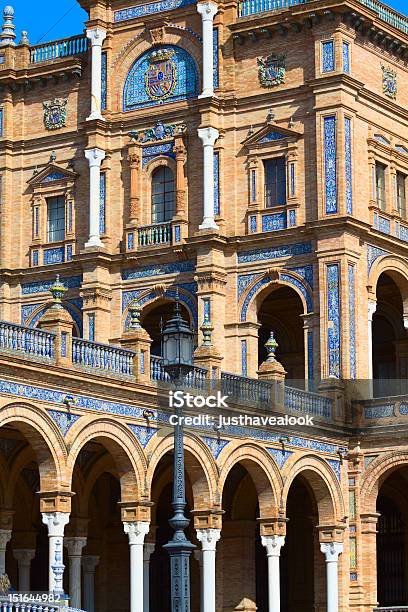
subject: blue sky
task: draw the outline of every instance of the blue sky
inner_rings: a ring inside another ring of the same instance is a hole
[[[87,18],[87,14],[79,6],[76,0],[10,0],[10,4],[15,8],[15,20],[16,32],[19,40],[22,30],[28,30],[29,38],[31,44],[35,44],[41,40],[48,41],[66,37],[82,32],[84,22]],[[408,14],[407,5],[407,0],[388,0],[387,4],[405,14]],[[1,9],[5,6],[6,2],[0,2]]]

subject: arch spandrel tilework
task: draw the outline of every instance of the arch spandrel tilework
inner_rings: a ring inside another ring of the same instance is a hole
[[[142,54],[135,62],[131,68],[126,79],[123,94],[123,111],[126,112],[141,108],[183,100],[199,96],[199,82],[197,66],[195,60],[183,49],[174,45],[166,45],[152,48]]]

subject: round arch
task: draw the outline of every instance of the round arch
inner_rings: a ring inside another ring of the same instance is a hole
[[[13,425],[28,441],[34,452],[39,469],[41,490],[48,491],[58,490],[67,487],[66,468],[67,449],[62,435],[57,425],[46,413],[34,405],[23,403],[13,403],[5,406],[2,410],[0,416],[0,427],[7,425]]]
[[[345,506],[340,485],[335,473],[325,460],[319,457],[312,455],[306,455],[299,458],[293,457],[289,458],[284,467],[284,473],[287,474],[282,492],[282,504],[286,511],[288,496],[291,486],[296,477],[301,475],[306,481],[312,490],[316,503],[318,511],[320,525],[334,525],[339,523],[345,516]]]
[[[121,501],[134,501],[145,495],[144,485],[146,470],[146,461],[143,450],[138,441],[129,428],[111,418],[89,417],[80,419],[72,426],[67,435],[67,445],[70,449],[67,461],[67,475],[71,484],[74,469],[79,453],[86,443],[92,441],[101,443],[114,460],[121,486]]]
[[[197,62],[183,47],[170,43],[164,43],[148,49],[138,56],[129,70],[123,87],[122,104],[123,113],[138,109],[197,97],[199,92],[199,80]]]
[[[383,255],[375,260],[369,272],[368,281],[368,286],[374,288],[376,287],[380,276],[384,273],[390,276],[400,290],[404,306],[404,313],[405,311],[405,304],[408,299],[408,266],[405,259],[396,255]]]
[[[136,301],[141,306],[143,306],[142,317],[145,315],[145,307],[149,308],[153,307],[153,303],[165,298],[169,301],[174,301],[178,295],[179,301],[185,306],[194,325],[196,330],[198,329],[198,320],[197,301],[193,293],[182,286],[177,286],[177,288],[166,288],[161,294],[153,289],[149,289],[145,291],[141,291],[131,295],[129,300],[127,301],[122,314],[124,330],[127,330],[130,323],[130,319],[129,306]]]
[[[122,111],[124,99],[123,95],[124,91],[124,84],[134,64],[143,56],[158,47],[152,45],[151,35],[145,31],[130,39],[114,58],[112,64],[112,73],[114,76],[114,85],[111,90],[116,92],[115,96],[112,100],[112,110]],[[200,65],[202,53],[201,48],[202,45],[200,36],[188,29],[177,25],[169,24],[165,26],[162,39],[159,46],[167,46],[180,48],[191,57],[196,67]],[[197,84],[199,84],[200,76],[197,69]]]
[[[283,485],[282,478],[278,467],[270,454],[264,449],[252,443],[237,444],[228,449],[223,456],[223,463],[219,478],[219,493],[221,500],[228,475],[234,466],[239,463],[246,469],[250,476],[257,492],[259,506],[260,518],[268,518],[278,515],[279,499],[279,493]]]
[[[81,337],[83,334],[83,330],[82,311],[72,304],[66,301],[62,301],[62,305],[64,309],[68,312],[71,317],[73,321],[75,330],[78,337]],[[36,327],[37,324],[41,318],[46,312],[54,303],[50,301],[40,305],[30,313],[30,316],[25,320],[24,325],[32,327]]]
[[[376,503],[379,490],[384,482],[391,473],[401,467],[408,466],[408,452],[402,450],[381,454],[372,461],[362,477],[360,487],[362,513],[376,513]]]
[[[309,287],[305,280],[298,274],[293,272],[286,271],[280,272],[277,278],[269,273],[257,277],[250,283],[241,297],[239,306],[240,316],[240,321],[243,322],[249,321],[256,322],[257,314],[257,307],[262,298],[266,297],[267,293],[283,286],[286,286],[295,291],[302,302],[304,314],[313,311],[313,298]]]
[[[217,467],[211,452],[205,444],[197,437],[185,432],[184,437],[184,447],[187,455],[186,466],[186,470],[192,487],[194,502],[194,510],[207,509],[219,504],[217,493],[217,484],[218,474]],[[164,438],[157,438],[154,450],[152,450],[146,477],[148,491],[150,498],[152,493],[154,476],[159,463],[166,453],[174,449],[174,438],[172,433]],[[152,444],[153,440],[149,443]]]

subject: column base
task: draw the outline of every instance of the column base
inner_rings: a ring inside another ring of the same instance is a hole
[[[202,224],[200,225],[199,226],[199,230],[208,230],[206,229],[215,230],[219,230],[219,227],[215,222],[214,218],[206,218],[208,219],[204,219]]]
[[[101,238],[90,238],[88,242],[84,244],[85,249],[94,248],[103,248],[104,246],[103,242],[99,239]]]
[[[90,116],[86,118],[86,121],[100,120],[105,121],[105,118],[98,112],[92,112]]]
[[[214,90],[203,90],[203,92],[197,97],[200,99],[204,98],[213,97],[215,96]]]

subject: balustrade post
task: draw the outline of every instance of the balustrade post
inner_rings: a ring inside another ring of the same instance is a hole
[[[259,380],[271,381],[272,385],[272,405],[274,409],[284,407],[284,387],[286,372],[282,364],[276,360],[275,353],[278,345],[274,337],[273,331],[265,345],[267,352],[267,358],[261,365],[258,371],[258,376]]]
[[[69,313],[63,308],[58,308],[50,307],[39,321],[39,327],[43,330],[55,334],[55,341],[54,348],[55,358],[57,365],[68,367],[72,366],[72,338],[73,322]]]

